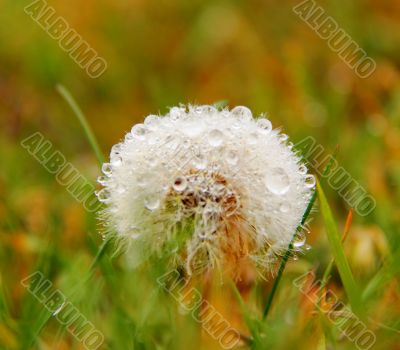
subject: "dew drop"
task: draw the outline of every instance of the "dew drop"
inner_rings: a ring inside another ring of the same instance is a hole
[[[148,165],[153,168],[157,165],[157,158],[155,157],[150,157],[148,158],[147,159]]]
[[[174,190],[178,192],[183,192],[187,187],[187,181],[185,177],[180,176],[175,179],[173,186]]]
[[[152,196],[147,196],[144,202],[145,208],[151,211],[153,211],[157,209],[159,207],[160,203],[159,197],[157,196],[152,195]]]
[[[306,241],[306,237],[305,234],[301,233],[302,234],[297,235],[293,243],[293,246],[296,248],[300,248],[304,246]]]
[[[114,167],[118,167],[122,165],[122,161],[121,157],[117,157],[111,160],[111,165]]]
[[[111,154],[111,158],[113,156],[118,156],[120,153],[122,149],[122,144],[119,143],[115,145],[111,148],[110,156]]]
[[[316,181],[315,177],[312,175],[310,174],[305,177],[305,184],[307,188],[311,188],[315,187]]]
[[[282,141],[282,143],[287,141],[288,139],[288,135],[284,134],[280,134],[278,138],[281,143]]]
[[[280,208],[279,208],[282,213],[286,213],[288,212],[290,208],[288,204],[284,203],[283,202],[280,206]]]
[[[100,176],[97,178],[97,182],[102,185],[105,185],[107,181],[107,178],[104,176]]]
[[[103,189],[99,191],[96,191],[95,193],[97,197],[100,202],[105,203],[109,201],[110,197],[110,193],[108,189]]]
[[[194,165],[198,170],[202,170],[206,169],[208,163],[207,162],[207,158],[200,154],[195,157],[193,161]]]
[[[52,314],[53,317],[57,316],[64,307],[64,306],[66,302],[64,301]]]
[[[144,140],[148,131],[146,127],[142,124],[138,124],[134,126],[133,125],[132,131],[131,129],[132,134],[135,138],[140,140]]]
[[[214,129],[209,133],[208,138],[209,144],[213,147],[217,147],[221,145],[223,142],[224,135],[220,130]]]
[[[242,121],[248,121],[252,119],[252,113],[250,109],[246,107],[242,106],[237,106],[231,110],[231,114],[237,118]]]
[[[116,188],[116,192],[120,194],[122,194],[126,192],[126,187],[123,185],[118,185]]]
[[[199,135],[205,130],[206,126],[204,122],[201,120],[191,119],[184,122],[181,127],[182,132],[187,136],[192,138],[197,136]]]
[[[146,117],[144,121],[144,125],[148,126],[150,128],[154,127],[159,123],[160,119],[161,118],[155,115],[150,115]]]
[[[233,128],[236,129],[240,129],[241,125],[239,121],[234,121],[232,125]]]
[[[307,167],[303,164],[302,163],[299,167],[299,172],[301,175],[305,175],[307,172]]]
[[[102,170],[103,174],[105,174],[107,176],[111,176],[112,174],[112,167],[110,163],[104,163],[102,166]]]
[[[147,179],[145,175],[139,175],[137,178],[137,182],[140,187],[145,187],[147,183]]]
[[[290,181],[289,177],[285,171],[281,168],[273,168],[267,175],[265,179],[265,183],[269,191],[277,195],[282,195],[289,191],[290,185]]]
[[[195,112],[199,114],[207,114],[211,115],[217,112],[217,109],[215,107],[208,105],[204,105],[202,106],[198,106],[195,108]]]
[[[264,118],[261,118],[257,120],[257,124],[260,128],[260,131],[265,134],[268,134],[272,129],[272,124],[269,120]]]
[[[256,144],[258,140],[258,134],[254,132],[250,134],[249,135],[247,139],[248,143],[252,145]]]
[[[239,157],[238,156],[236,152],[232,150],[231,150],[227,152],[226,159],[228,163],[232,165],[236,165],[238,162]]]
[[[178,120],[183,112],[182,108],[176,107],[172,107],[169,112],[169,117],[170,115],[171,120],[176,121]]]
[[[131,142],[134,138],[134,137],[131,132],[128,132],[125,136],[125,142]]]

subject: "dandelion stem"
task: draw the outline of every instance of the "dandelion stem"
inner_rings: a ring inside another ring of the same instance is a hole
[[[269,293],[264,310],[263,315],[263,319],[264,321],[267,317],[271,308],[274,297],[283,274],[285,268],[291,254],[293,247],[293,243],[295,239],[298,232],[302,230],[302,227],[306,221],[311,211],[317,197],[317,191],[315,190],[305,211],[302,218],[301,223],[297,228],[295,233],[281,261],[278,271],[277,275],[270,293]],[[325,168],[322,175],[322,179],[327,175],[331,168],[336,157],[338,148],[337,146],[333,154]]]
[[[77,103],[69,91],[61,84],[57,84],[56,89],[61,96],[68,104],[71,108],[75,114],[81,125],[92,148],[100,165],[101,166],[105,161],[96,138],[85,116]]]

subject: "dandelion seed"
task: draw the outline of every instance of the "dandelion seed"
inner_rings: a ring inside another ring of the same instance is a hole
[[[98,192],[99,199],[106,204],[102,216],[109,233],[121,238],[121,244],[127,247],[127,254],[132,255],[135,262],[153,255],[164,255],[169,258],[171,266],[186,269],[188,274],[207,269],[218,268],[235,273],[241,264],[250,264],[264,271],[269,271],[273,262],[285,251],[298,227],[315,184],[315,178],[307,173],[307,169],[287,141],[287,136],[272,128],[271,122],[264,118],[255,119],[248,108],[239,106],[231,110],[218,111],[211,106],[172,107],[165,117],[151,115],[146,118],[144,124],[135,125],[122,143],[112,148],[110,162],[103,166],[104,175],[98,179],[105,189]],[[301,235],[301,240],[296,241],[296,251],[305,245],[305,236]]]

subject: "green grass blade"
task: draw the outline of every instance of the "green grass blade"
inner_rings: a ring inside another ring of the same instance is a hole
[[[342,282],[352,308],[355,313],[360,314],[361,310],[359,295],[359,291],[347,260],[343,250],[343,247],[341,241],[341,237],[339,233],[331,211],[325,195],[319,182],[317,182],[317,189],[320,201],[320,208],[325,224],[328,238]]]
[[[102,153],[96,138],[85,116],[79,106],[74,99],[69,91],[62,85],[58,84],[56,88],[59,93],[68,104],[70,106],[80,123],[93,150],[100,165],[101,166],[105,161]]]
[[[377,292],[381,293],[384,289],[385,284],[389,283],[390,279],[400,276],[400,264],[397,262],[400,261],[400,248],[398,248],[396,252],[394,252],[393,256],[384,261],[383,265],[380,269],[368,283],[365,287],[362,293],[362,300],[365,301],[372,297]]]
[[[59,93],[68,104],[69,105],[79,121],[90,144],[95,154],[100,166],[105,162],[105,160],[97,140],[86,118],[81,109],[67,88],[60,84],[55,87]],[[99,261],[105,253],[110,243],[110,239],[106,239],[108,240],[104,241],[97,254],[90,268],[89,279],[95,267]]]
[[[292,251],[293,247],[293,243],[295,239],[298,232],[301,231],[302,227],[305,223],[312,209],[315,202],[317,196],[317,192],[315,190],[304,213],[302,218],[301,223],[297,228],[295,233],[281,261],[275,281],[270,293],[269,293],[264,310],[263,315],[263,319],[267,319],[266,318],[271,308],[273,300],[275,295],[283,273]],[[335,151],[330,159],[323,172],[322,179],[326,176],[330,170],[333,164],[337,154],[338,148],[336,148]]]
[[[332,258],[326,268],[323,275],[321,285],[321,293],[325,286],[326,286],[335,262],[334,258]],[[341,241],[343,244],[347,236],[347,234],[350,229],[350,227],[352,219],[352,210],[350,210],[349,213],[344,230],[343,235],[341,239]]]

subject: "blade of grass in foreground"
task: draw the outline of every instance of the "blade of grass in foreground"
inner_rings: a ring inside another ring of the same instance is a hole
[[[71,108],[79,121],[92,148],[95,154],[100,166],[105,162],[104,158],[95,135],[92,130],[86,118],[81,109],[66,87],[60,84],[57,84],[56,88],[59,93],[68,104]],[[98,252],[90,268],[90,274],[105,253],[110,243],[111,238],[107,238],[100,247]]]
[[[79,106],[74,99],[69,91],[62,85],[58,84],[56,88],[59,93],[72,109],[80,123],[84,131],[91,146],[95,153],[97,159],[101,166],[105,161],[96,138],[85,116]]]
[[[263,320],[265,320],[270,310],[272,305],[273,299],[275,295],[283,273],[283,272],[291,254],[293,247],[293,243],[296,237],[297,233],[301,230],[307,219],[311,211],[316,199],[317,194],[315,190],[303,215],[301,223],[297,229],[281,261],[278,271],[277,276],[275,279],[273,286],[266,302],[266,305],[264,309],[263,316]],[[327,175],[331,168],[336,158],[337,150],[338,152],[338,147],[336,147],[335,151],[327,164],[323,172],[322,177],[323,179]]]
[[[321,292],[327,283],[333,267],[335,261],[333,257],[329,263],[323,275],[321,285]],[[352,220],[353,215],[353,211],[354,210],[350,209],[346,222],[343,234],[341,239],[341,243],[343,244],[347,237],[350,227]]]
[[[325,224],[328,238],[342,282],[352,308],[352,311],[359,315],[361,312],[361,305],[360,303],[358,286],[356,284],[345,255],[343,249],[341,238],[325,195],[319,182],[317,180],[317,187],[320,203],[320,208]]]

